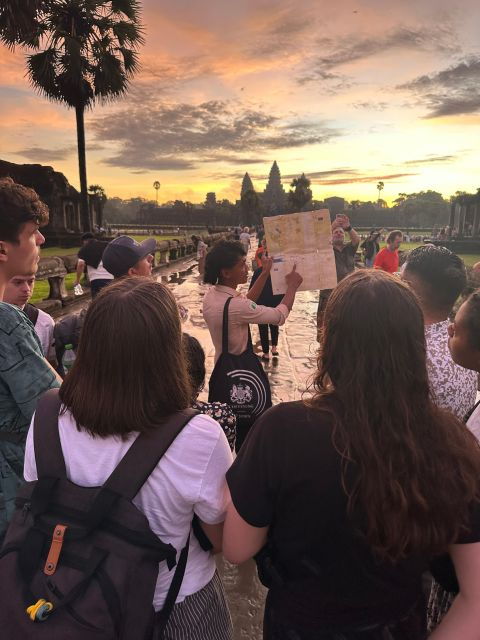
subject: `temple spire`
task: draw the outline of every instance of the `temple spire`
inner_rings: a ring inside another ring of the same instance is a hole
[[[246,192],[251,191],[255,191],[254,188],[252,181],[248,173],[249,172],[246,172],[243,178],[241,189],[241,198]]]
[[[267,211],[274,212],[284,211],[286,194],[282,185],[280,171],[276,159],[272,165],[269,175],[268,182],[264,192],[264,201]]]

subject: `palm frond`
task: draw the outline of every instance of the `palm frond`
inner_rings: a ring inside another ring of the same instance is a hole
[[[55,100],[59,100],[59,91],[57,83],[57,67],[59,59],[59,54],[55,49],[51,48],[42,52],[27,56],[26,62],[27,70],[27,75],[33,87],[48,97]]]
[[[128,18],[133,21],[137,21],[140,11],[140,3],[135,0],[111,0],[111,4],[112,12],[116,14],[120,14],[122,13]]]
[[[139,64],[139,57],[137,52],[133,50],[121,47],[117,50],[119,50],[122,55],[125,72],[127,76],[131,76],[138,70]]]
[[[93,81],[95,95],[105,100],[116,97],[122,94],[126,91],[127,83],[126,77],[122,70],[122,66],[118,58],[111,53],[105,52],[101,60],[97,65],[94,72]]]
[[[9,48],[13,48],[18,44],[23,45],[29,48],[34,48],[39,45],[40,34],[42,23],[40,19],[43,12],[46,8],[48,4],[47,0],[2,0],[0,3],[0,41],[4,42]]]
[[[144,41],[140,27],[136,23],[124,21],[119,21],[113,25],[112,30],[119,42],[120,46],[129,45],[136,45],[140,44]]]

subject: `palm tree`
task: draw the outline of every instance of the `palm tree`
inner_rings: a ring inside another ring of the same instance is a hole
[[[377,184],[378,196],[378,203],[380,200],[381,192],[384,188],[384,183],[383,181],[379,181]]]
[[[158,208],[158,193],[161,186],[160,182],[159,181],[155,181],[153,184],[153,186],[156,191],[156,205]]]
[[[312,200],[312,192],[310,188],[310,181],[303,172],[300,177],[293,179],[290,185],[291,188],[288,195],[288,202],[293,211],[301,211],[306,204]]]
[[[139,2],[135,0],[26,0],[34,16],[29,25],[19,32],[8,18],[12,12],[24,0],[2,0],[0,36],[5,43],[12,45],[19,43],[38,52],[27,56],[27,75],[33,87],[50,100],[59,102],[75,109],[76,118],[81,198],[81,214],[83,231],[90,230],[90,219],[88,205],[84,118],[85,110],[94,106],[98,102],[104,103],[119,97],[127,91],[130,79],[138,69],[138,46],[143,42],[142,29],[139,19]]]

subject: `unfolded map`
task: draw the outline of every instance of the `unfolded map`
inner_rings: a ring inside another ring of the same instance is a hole
[[[271,217],[264,217],[263,221],[264,225],[268,252],[273,259],[273,266],[271,272],[273,294],[281,294],[286,292],[286,286],[285,275],[297,264],[297,270],[304,279],[299,290],[333,289],[337,283],[335,260],[331,243],[331,230],[330,215],[327,209],[321,210],[289,214]]]

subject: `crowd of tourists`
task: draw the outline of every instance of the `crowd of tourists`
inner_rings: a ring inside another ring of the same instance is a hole
[[[263,637],[269,640],[479,640],[480,636],[480,408],[476,403],[480,362],[480,291],[462,299],[468,281],[463,261],[447,249],[424,244],[410,252],[399,270],[400,231],[391,232],[382,251],[375,230],[363,242],[365,269],[354,266],[361,239],[345,214],[332,222],[332,242],[339,281],[335,289],[320,292],[317,318],[319,350],[313,386],[303,400],[273,405],[263,365],[270,357],[279,359],[278,328],[288,317],[303,279],[295,267],[287,274],[285,295],[272,295],[272,259],[262,236],[248,292],[250,229],[238,230],[238,240],[221,240],[209,249],[196,243],[204,282],[210,286],[204,297],[203,313],[216,354],[207,403],[199,399],[206,377],[204,344],[182,331],[181,313],[170,289],[151,277],[154,238],[140,243],[125,235],[107,243],[87,235],[80,251],[76,284],[87,269],[93,298],[85,313],[72,365],[60,371],[52,348],[53,323],[29,305],[48,211],[35,192],[6,178],[0,180],[0,557],[0,629],[4,639],[232,640],[234,631],[215,557],[219,552],[234,565],[255,558],[261,582],[267,587]],[[250,331],[252,323],[261,326],[261,358],[254,353]]]

